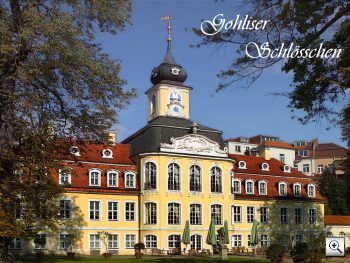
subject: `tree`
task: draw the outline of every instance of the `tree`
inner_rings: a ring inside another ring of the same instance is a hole
[[[350,27],[350,5],[348,1],[336,0],[307,1],[285,0],[266,1],[262,0],[251,0],[239,6],[232,13],[241,14],[241,20],[246,13],[252,19],[269,21],[264,29],[254,30],[214,30],[219,27],[207,22],[203,23],[204,35],[201,29],[193,28],[194,33],[202,39],[195,47],[211,46],[231,48],[238,53],[232,64],[218,74],[221,81],[217,89],[219,91],[231,86],[243,85],[249,87],[269,68],[279,66],[282,72],[291,73],[293,77],[293,82],[290,90],[276,91],[276,94],[286,95],[290,100],[289,107],[293,110],[303,110],[306,114],[298,119],[304,124],[322,116],[333,122],[338,122],[342,107],[349,112],[350,104],[345,98],[350,86],[350,43],[349,39]],[[303,49],[310,49],[317,48],[322,43],[323,48],[333,48],[343,49],[338,59],[315,57],[296,58],[266,57],[255,57],[257,52],[253,45],[246,45],[251,42],[255,43],[260,46],[267,41],[271,49],[277,49],[283,47],[289,47],[291,43]],[[221,25],[223,17],[217,17],[216,23]],[[246,52],[246,48],[255,56],[249,57]]]
[[[348,188],[344,181],[335,177],[335,175],[331,173],[326,169],[323,173],[316,178],[317,185],[319,189],[321,194],[327,199],[326,214],[339,215],[345,215],[349,214],[350,210],[347,201]]]
[[[0,261],[12,261],[7,250],[11,239],[16,237],[32,238],[39,229],[45,227],[53,228],[57,225],[58,215],[57,199],[63,191],[51,179],[51,172],[61,166],[57,157],[68,153],[69,140],[57,144],[57,138],[73,138],[79,142],[90,140],[97,141],[107,141],[107,130],[117,121],[117,112],[126,106],[135,95],[135,90],[124,90],[126,82],[119,77],[120,67],[119,62],[110,58],[95,41],[95,32],[102,32],[114,34],[124,29],[130,18],[131,2],[127,0],[116,1],[108,0],[93,1],[63,0],[48,1],[10,0],[0,0],[0,177]]]

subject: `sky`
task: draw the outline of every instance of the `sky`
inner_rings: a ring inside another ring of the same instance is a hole
[[[294,140],[318,138],[320,142],[332,142],[345,146],[341,138],[341,133],[338,127],[332,127],[325,120],[307,125],[300,124],[296,119],[292,119],[293,115],[287,107],[288,99],[281,96],[269,95],[274,92],[284,92],[290,90],[291,77],[281,72],[279,68],[274,68],[268,71],[249,89],[231,87],[217,94],[215,90],[219,82],[216,74],[235,60],[235,48],[226,48],[218,50],[214,48],[190,48],[190,44],[196,44],[200,39],[187,29],[200,26],[201,19],[210,20],[217,14],[222,13],[227,19],[234,19],[237,14],[233,10],[236,3],[229,1],[217,3],[213,0],[191,1],[133,1],[132,24],[127,26],[125,31],[113,35],[98,33],[96,41],[100,43],[105,53],[109,54],[114,59],[119,59],[122,66],[121,75],[127,82],[126,89],[136,88],[139,97],[132,100],[130,105],[119,113],[119,121],[115,126],[119,142],[147,124],[147,99],[144,92],[152,86],[150,79],[152,69],[160,64],[166,52],[167,22],[159,20],[161,16],[172,15],[172,53],[176,61],[186,69],[188,77],[185,84],[193,87],[190,104],[190,118],[195,121],[204,125],[221,130],[225,139],[241,136],[249,137],[259,134],[279,136],[281,140],[293,142]]]

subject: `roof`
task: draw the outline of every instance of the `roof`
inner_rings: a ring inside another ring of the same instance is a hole
[[[289,149],[294,150],[294,146],[291,144],[286,142],[276,141],[264,141],[263,144],[265,146],[280,148]]]
[[[317,145],[315,151],[315,157],[318,158],[329,158],[338,157],[345,158],[347,155],[347,151],[345,148],[333,143],[321,143]]]
[[[195,122],[191,120],[182,118],[170,117],[163,116],[159,116],[152,120],[145,126],[135,133],[121,142],[131,144],[131,156],[133,156],[141,153],[154,152],[159,152],[160,144],[163,143],[170,143],[170,139],[173,137],[181,137],[191,133],[192,127]],[[224,145],[221,131],[203,125],[197,123],[198,130],[197,131],[198,134],[205,136],[214,141],[218,143],[222,149]]]
[[[68,154],[67,156],[62,157],[62,159],[69,160],[98,163],[122,164],[127,165],[134,165],[134,162],[130,158],[130,145],[126,144],[117,144],[113,145],[105,144],[100,144],[94,143],[86,142],[82,144],[72,144],[80,149],[80,157],[72,154]],[[111,150],[113,154],[111,158],[102,158],[102,152],[106,149]]]
[[[350,216],[331,215],[325,215],[324,217],[325,225],[350,225]]]

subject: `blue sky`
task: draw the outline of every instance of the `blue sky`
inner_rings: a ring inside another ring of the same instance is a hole
[[[119,142],[145,125],[147,121],[147,100],[144,92],[151,87],[150,76],[152,68],[160,64],[165,54],[166,49],[167,25],[165,21],[161,21],[160,17],[164,15],[170,15],[174,17],[172,24],[172,52],[176,61],[186,69],[188,76],[186,83],[194,88],[191,94],[191,119],[208,126],[222,130],[225,138],[241,136],[253,136],[257,134],[275,135],[286,141],[291,141],[301,139],[319,138],[320,142],[333,142],[343,145],[339,128],[334,126],[329,130],[325,130],[330,125],[324,121],[307,125],[302,125],[296,120],[292,119],[292,114],[287,107],[288,101],[285,97],[269,95],[273,92],[289,91],[292,78],[274,68],[268,71],[249,89],[230,88],[218,94],[214,93],[219,80],[216,76],[220,69],[226,68],[228,64],[233,62],[236,51],[232,48],[222,49],[218,51],[211,48],[192,49],[188,46],[192,43],[197,43],[199,39],[190,31],[186,31],[185,28],[199,27],[202,19],[211,19],[219,13],[223,13],[227,18],[233,19],[238,14],[233,12],[234,2],[215,3],[214,1],[177,1],[133,1],[132,25],[128,26],[125,31],[113,36],[105,34],[99,34],[96,40],[102,44],[102,49],[113,58],[121,60],[122,68],[121,75],[128,83],[125,88],[136,88],[138,92],[138,98],[134,99],[128,108],[120,112],[119,123],[115,125]]]

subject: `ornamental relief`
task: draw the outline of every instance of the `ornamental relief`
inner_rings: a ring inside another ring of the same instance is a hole
[[[220,149],[220,145],[217,142],[213,141],[206,137],[198,134],[190,134],[182,137],[174,138],[173,136],[170,140],[171,142],[170,144],[166,143],[161,143],[160,150],[164,152],[170,152],[183,153],[201,155],[207,155],[219,157],[227,157],[227,151]]]

